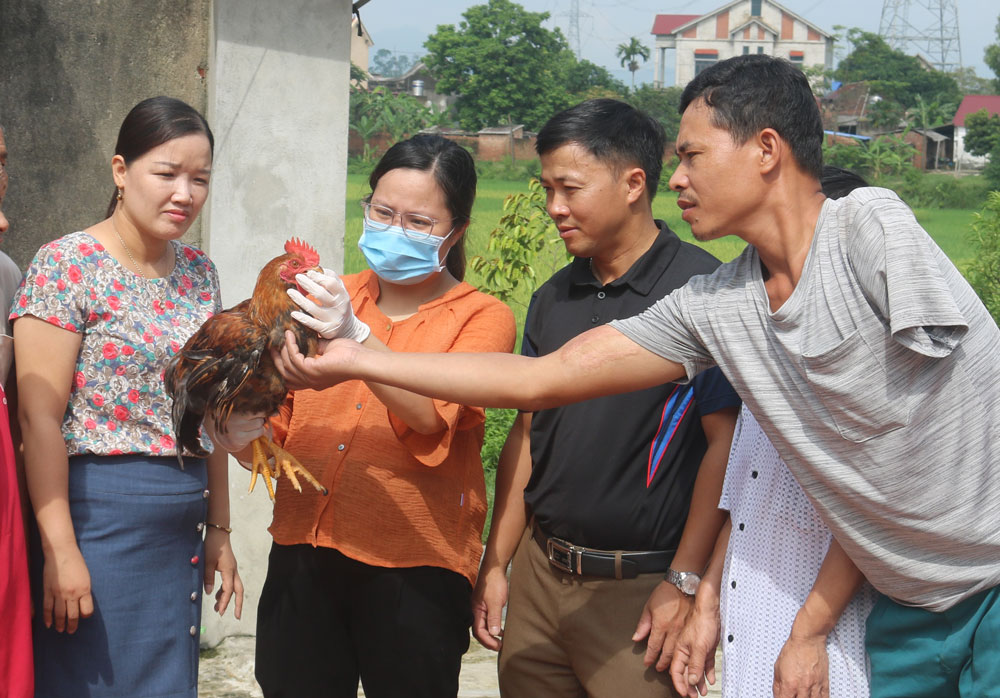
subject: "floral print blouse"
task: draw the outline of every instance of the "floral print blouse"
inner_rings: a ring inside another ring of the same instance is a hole
[[[11,320],[28,314],[83,336],[62,429],[69,456],[81,454],[113,455],[133,453],[161,456],[177,454],[171,419],[171,401],[163,386],[163,374],[168,361],[206,320],[222,308],[216,267],[202,251],[178,241],[172,241],[177,261],[169,277],[146,280],[120,263],[95,239],[85,232],[75,232],[41,246],[31,264],[11,310]]]

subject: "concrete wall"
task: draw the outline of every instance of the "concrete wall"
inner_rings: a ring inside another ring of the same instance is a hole
[[[345,212],[349,61],[351,19],[350,0],[215,0],[212,20],[214,50],[209,72],[210,89],[208,115],[217,137],[211,196],[206,207],[204,247],[218,266],[225,305],[231,305],[249,296],[260,267],[283,250],[283,243],[295,235],[315,245],[325,266],[339,271],[342,267]],[[221,621],[213,612],[210,598],[204,603],[202,644],[214,644],[229,634],[253,634],[256,623],[256,608],[265,574],[271,539],[266,529],[273,510],[261,482],[255,492],[247,496],[248,473],[232,461],[230,468],[233,544],[247,590],[242,622],[235,621],[230,613]]]
[[[0,123],[4,123],[10,156],[11,182],[4,209],[12,225],[3,248],[23,269],[41,244],[64,234],[90,226],[103,218],[113,190],[110,165],[118,129],[126,113],[143,98],[163,94],[179,97],[203,111],[207,103],[207,85],[204,75],[208,60],[210,0],[110,0],[80,3],[57,0],[3,0],[0,10]],[[186,239],[197,243],[200,238],[200,224],[196,221]]]

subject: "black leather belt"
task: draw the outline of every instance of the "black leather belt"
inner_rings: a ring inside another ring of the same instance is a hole
[[[654,551],[620,551],[598,550],[575,545],[562,539],[547,536],[537,523],[532,520],[532,536],[545,554],[551,565],[564,572],[579,575],[597,576],[620,579],[630,579],[646,573],[666,573],[676,550]]]

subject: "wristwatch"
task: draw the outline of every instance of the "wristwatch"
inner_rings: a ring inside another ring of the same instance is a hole
[[[664,578],[668,582],[676,586],[684,595],[694,596],[701,581],[701,577],[697,573],[691,572],[678,572],[669,567]]]

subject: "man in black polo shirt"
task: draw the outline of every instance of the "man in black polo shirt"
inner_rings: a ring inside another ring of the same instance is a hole
[[[679,629],[724,517],[716,508],[740,400],[716,367],[684,386],[672,384],[518,416],[505,445],[498,468],[492,527],[473,599],[474,634],[485,647],[499,650],[500,691],[506,696],[659,696],[672,694],[666,669],[672,648],[663,644],[668,631]],[[544,355],[592,327],[639,313],[695,275],[712,272],[720,262],[705,251],[679,240],[666,224],[652,218],[651,200],[657,189],[664,148],[664,132],[655,120],[616,100],[589,100],[555,116],[542,128],[537,140],[548,209],[573,260],[534,294],[526,322],[522,350],[527,355]],[[501,631],[501,614],[509,596],[505,570],[513,557],[506,627]]]

